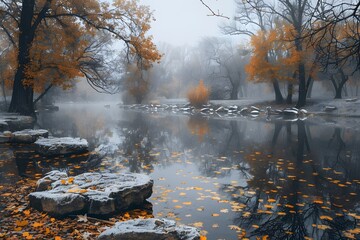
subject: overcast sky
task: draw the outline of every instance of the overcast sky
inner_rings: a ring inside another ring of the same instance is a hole
[[[156,21],[152,23],[152,28],[150,32],[154,37],[155,43],[164,42],[170,43],[173,45],[185,45],[183,44],[193,45],[197,43],[203,36],[223,36],[219,29],[218,25],[229,20],[223,18],[206,16],[210,13],[206,7],[198,0],[140,0],[144,5],[148,5],[153,10]],[[231,18],[234,16],[235,10],[235,5],[234,0],[203,0],[215,10]]]

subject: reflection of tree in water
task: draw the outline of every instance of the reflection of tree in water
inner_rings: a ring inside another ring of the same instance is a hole
[[[198,136],[198,141],[201,142],[204,140],[204,137],[207,133],[208,135],[209,129],[208,122],[206,118],[198,115],[191,115],[188,121],[187,126],[191,134],[194,135]]]
[[[90,111],[89,109],[75,108],[70,110],[66,111],[43,113],[39,115],[37,123],[37,127],[49,130],[50,134],[55,137],[79,137],[87,139],[90,149],[94,149],[101,144],[106,144],[109,138],[113,137],[113,129],[106,125],[106,116],[103,114],[99,114],[95,111]]]
[[[131,172],[139,172],[144,171],[150,173],[153,169],[153,165],[156,161],[156,160],[152,151],[154,145],[153,141],[160,140],[156,135],[156,130],[152,127],[150,122],[144,119],[142,115],[138,113],[129,121],[122,123],[122,128],[124,139],[121,148],[122,148],[127,159],[127,164]]]
[[[280,135],[281,127],[280,123],[275,124],[273,137],[269,149],[266,145],[262,147],[268,154],[254,151],[247,154],[245,158],[250,166],[250,174],[253,176],[246,187],[224,185],[222,190],[231,195],[233,200],[240,204],[242,210],[235,222],[242,228],[248,231],[249,236],[267,236],[271,239],[303,239],[308,236],[317,239],[345,239],[345,235],[352,233],[346,231],[356,228],[356,217],[349,214],[354,210],[359,199],[355,194],[359,189],[356,179],[350,179],[332,169],[325,168],[321,163],[311,160],[310,146],[304,121],[297,121],[297,132],[292,131],[292,125],[287,125],[285,135]],[[336,157],[331,162],[337,162]],[[287,156],[286,160],[280,156]],[[251,227],[257,225],[255,229]]]

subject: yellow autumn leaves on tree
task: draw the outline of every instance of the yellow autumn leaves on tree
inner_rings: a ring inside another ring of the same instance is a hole
[[[273,79],[285,81],[295,81],[296,78],[294,73],[296,72],[298,64],[303,61],[305,56],[303,52],[297,51],[291,40],[294,34],[291,25],[277,24],[277,27],[268,31],[260,31],[251,37],[251,44],[253,48],[253,54],[248,65],[247,65],[245,69],[248,75],[248,80],[256,82],[266,82]]]

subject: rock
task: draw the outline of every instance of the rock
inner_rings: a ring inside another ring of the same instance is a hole
[[[74,177],[63,177],[65,173],[55,172],[50,172],[48,175],[38,181],[38,191],[33,193],[29,194],[30,204],[33,208],[49,213],[50,215],[61,216],[78,213],[85,213],[95,215],[106,215],[110,214],[143,204],[145,200],[151,196],[152,192],[153,181],[147,175],[128,173],[117,174],[109,173],[86,173],[78,175]],[[51,190],[39,191],[50,187]]]
[[[48,131],[43,129],[36,129],[38,130],[30,129],[24,129],[26,130],[17,131],[12,133],[12,135],[11,142],[20,143],[33,143],[41,137],[47,138],[48,136]]]
[[[219,107],[214,111],[218,113],[224,113],[228,111],[222,106],[221,106]]]
[[[295,116],[299,114],[299,110],[295,108],[286,108],[282,111],[283,115],[290,116]]]
[[[358,98],[348,98],[350,99],[345,99],[346,102],[354,102],[358,101]]]
[[[337,107],[333,106],[324,106],[324,111],[327,112],[331,112],[337,109]]]
[[[184,225],[176,226],[176,222],[171,220],[165,219],[157,219],[152,218],[148,219],[140,219],[132,220],[121,222],[117,222],[112,228],[108,229],[99,235],[98,240],[137,240],[139,239],[144,240],[158,240],[162,239],[177,240],[196,240],[200,239],[200,233],[196,228]]]
[[[249,114],[251,110],[249,108],[245,107],[243,108],[238,112],[242,115],[246,115]]]
[[[66,178],[68,177],[66,173],[65,172],[61,172],[57,170],[55,170],[46,174],[46,176],[42,178],[37,181],[36,191],[43,191],[48,190],[51,186],[52,183],[61,179]]]
[[[250,109],[252,110],[259,111],[260,113],[260,109],[254,106],[251,106]]]
[[[237,111],[238,110],[238,106],[234,105],[230,106],[227,108],[231,111]]]
[[[210,109],[208,108],[202,108],[200,111],[200,112],[205,113],[206,113],[210,112]]]
[[[37,152],[43,155],[49,156],[54,155],[68,154],[79,153],[88,151],[88,144],[87,140],[78,138],[64,137],[62,138],[42,138],[38,139],[35,143],[36,149]]]
[[[5,131],[1,133],[0,131],[0,143],[6,143],[10,142],[12,137],[12,133],[9,131]]]
[[[255,110],[251,110],[250,114],[254,116],[255,114],[256,116],[260,114],[260,111]]]
[[[33,118],[29,116],[24,116],[12,113],[1,113],[0,118],[0,130],[4,131],[5,130],[16,131],[31,128],[33,127],[35,121],[34,118]]]

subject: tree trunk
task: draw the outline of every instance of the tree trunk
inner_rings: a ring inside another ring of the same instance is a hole
[[[299,79],[299,86],[298,97],[297,108],[300,108],[306,105],[306,91],[305,74],[305,67],[303,63],[300,63],[298,67],[299,73],[298,75]]]
[[[311,98],[312,96],[313,83],[314,83],[313,79],[310,77],[309,76],[306,89],[307,93],[307,98]]]
[[[231,100],[236,100],[238,99],[238,95],[239,85],[237,84],[233,84],[232,82],[232,87],[230,97]]]
[[[7,103],[6,92],[5,88],[6,89],[5,85],[5,81],[3,79],[2,84],[2,92],[5,104],[5,107],[7,107]]]
[[[272,81],[274,89],[275,95],[275,99],[276,103],[283,103],[284,99],[281,92],[278,81],[275,79],[272,80]]]
[[[299,86],[298,93],[298,101],[296,107],[300,108],[306,105],[306,94],[307,96],[306,82],[305,65],[301,60],[298,65],[298,73],[297,71],[298,77],[298,82]],[[301,52],[303,51],[302,42],[302,38],[301,34],[302,30],[302,26],[300,25],[295,26],[295,27],[297,34],[296,38],[295,39],[295,46],[297,51]],[[301,23],[301,21],[298,22]]]
[[[335,99],[341,99],[342,97],[342,92],[343,88],[345,85],[345,84],[349,78],[348,79],[348,75],[347,77],[342,70],[341,68],[339,71],[339,72],[341,75],[341,81],[337,87],[335,87],[336,94],[335,95]]]
[[[293,89],[293,85],[292,83],[288,83],[287,88],[287,93],[288,91],[286,102],[288,104],[292,104]]]
[[[34,115],[33,94],[33,90],[32,86],[24,86],[23,81],[26,77],[25,73],[26,67],[30,62],[30,50],[34,37],[34,30],[32,27],[32,23],[34,12],[35,0],[22,0],[22,7],[19,26],[19,40],[18,61],[18,65],[15,76],[14,81],[11,103],[10,102],[9,112],[16,112],[21,114],[30,115]]]

